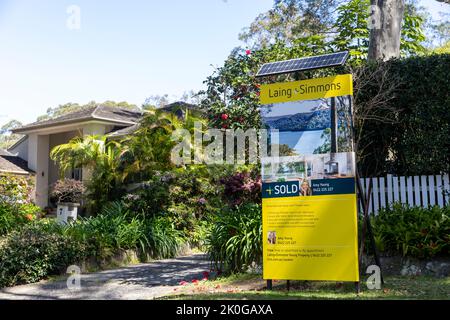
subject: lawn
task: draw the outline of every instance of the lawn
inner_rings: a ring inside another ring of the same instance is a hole
[[[368,290],[365,281],[361,281],[361,293],[356,295],[354,283],[345,283],[310,281],[291,281],[290,291],[286,290],[286,281],[274,281],[272,291],[266,290],[265,283],[259,275],[240,274],[209,281],[200,281],[195,284],[191,283],[175,289],[173,294],[163,298],[166,299],[183,299],[213,300],[236,299],[261,300],[266,299],[353,299],[359,300],[374,299],[420,299],[450,299],[450,277],[444,278],[435,278],[427,276],[417,276],[413,277],[403,276],[387,276],[384,284],[380,290]]]

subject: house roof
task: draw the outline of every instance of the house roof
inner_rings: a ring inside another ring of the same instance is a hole
[[[125,127],[125,128],[114,131],[107,134],[108,138],[113,138],[113,139],[117,137],[123,137],[127,135],[131,134],[136,131],[139,127],[139,123],[138,123],[131,126]]]
[[[185,116],[187,110],[195,111],[200,112],[199,108],[195,105],[187,103],[181,101],[172,103],[160,108],[160,110],[167,112],[174,113],[177,117],[182,118]],[[108,134],[108,137],[113,139],[123,137],[132,133],[139,129],[140,125],[141,124],[137,123],[136,124],[114,131]]]
[[[27,135],[23,135],[20,139],[16,141],[13,145],[9,146],[7,150],[11,150],[17,147],[18,146],[23,142],[28,139],[28,136]]]
[[[24,160],[6,151],[7,150],[0,149],[0,174],[3,173],[11,173],[15,174],[28,175],[32,173],[34,172],[29,169],[28,170],[28,165],[27,161]]]
[[[134,125],[142,115],[142,111],[121,108],[102,105],[95,106],[84,108],[78,111],[73,112],[48,120],[35,122],[12,130],[13,133],[20,133],[35,129],[46,128],[60,125],[92,120],[101,120],[116,123],[122,123],[126,125]]]
[[[196,105],[188,103],[182,101],[178,101],[170,104],[168,104],[160,108],[161,109],[167,112],[171,112],[176,114],[179,118],[184,117],[184,114],[186,110],[192,110],[199,111],[199,109]]]

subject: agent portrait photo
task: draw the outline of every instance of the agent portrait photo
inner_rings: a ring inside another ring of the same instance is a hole
[[[310,186],[310,185],[306,179],[301,183],[300,190],[300,195],[303,196],[311,196],[312,194],[312,190]]]
[[[274,231],[269,231],[268,234],[268,244],[276,244],[276,232]]]

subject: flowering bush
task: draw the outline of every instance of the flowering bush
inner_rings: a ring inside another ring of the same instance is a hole
[[[238,172],[230,176],[221,179],[220,181],[224,186],[224,195],[225,199],[230,205],[235,206],[244,203],[248,202],[252,203],[257,203],[260,201],[261,193],[261,185],[262,187],[261,177],[255,173],[245,171],[241,172]]]
[[[36,214],[40,212],[40,208],[33,204],[31,199],[32,189],[32,183],[28,178],[9,175],[7,176],[0,176],[0,235],[3,235],[35,219],[36,218]]]
[[[20,204],[31,203],[31,196],[33,187],[30,180],[24,177],[20,177],[11,175],[7,175],[5,176],[0,176],[0,203],[12,205],[16,205]]]
[[[53,184],[52,189],[50,196],[51,201],[58,203],[63,202],[73,203],[77,203],[81,201],[84,193],[85,192],[85,188],[82,182],[77,180],[71,179],[65,179],[59,180]]]

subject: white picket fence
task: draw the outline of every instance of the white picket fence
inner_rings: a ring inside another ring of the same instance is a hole
[[[370,179],[374,180],[373,181],[371,199],[369,209],[369,214],[376,214],[380,208],[383,208],[394,202],[399,202],[413,206],[418,206],[427,207],[430,205],[436,205],[443,207],[450,204],[449,195],[450,190],[449,183],[449,174],[444,175],[410,176],[409,177],[388,175],[385,177],[363,178],[360,179],[364,193],[369,187]]]

